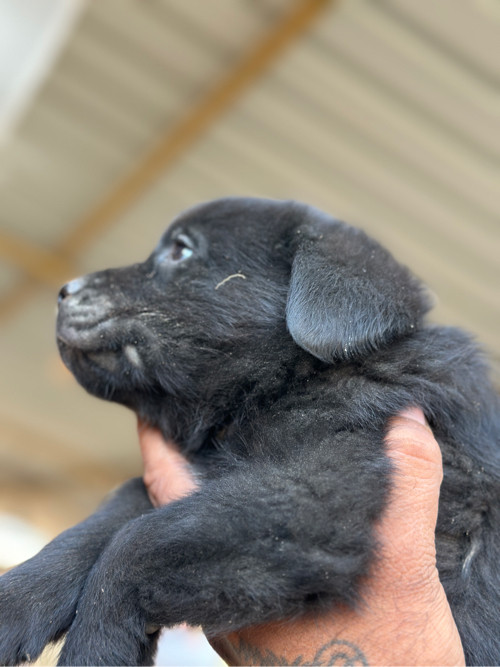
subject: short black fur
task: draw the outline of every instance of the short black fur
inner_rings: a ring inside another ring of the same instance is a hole
[[[209,634],[299,614],[315,605],[354,604],[362,593],[357,582],[368,570],[375,551],[372,527],[383,508],[392,475],[382,444],[389,417],[408,405],[421,405],[442,447],[445,472],[436,534],[439,570],[460,632],[469,665],[500,663],[500,465],[498,400],[490,384],[486,367],[472,340],[459,330],[428,325],[423,321],[430,304],[419,281],[365,234],[303,204],[252,199],[226,199],[198,206],[176,219],[146,262],[121,269],[103,271],[70,283],[61,290],[57,337],[61,355],[80,383],[93,395],[127,405],[178,443],[199,472],[200,488],[194,495],[154,511],[140,479],[128,482],[89,519],[59,536],[35,557],[0,578],[0,663],[9,665],[36,658],[45,645],[67,633],[60,664],[149,664],[153,659],[159,627],[184,622],[202,625]]]

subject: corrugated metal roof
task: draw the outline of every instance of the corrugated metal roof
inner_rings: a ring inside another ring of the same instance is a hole
[[[75,273],[123,263],[145,256],[167,222],[183,208],[216,196],[245,194],[301,199],[361,226],[383,242],[427,281],[439,301],[434,318],[472,330],[498,360],[500,209],[498,194],[500,143],[500,15],[491,1],[442,0],[438,3],[412,3],[399,0],[350,0],[329,4],[313,24],[189,147],[79,251],[61,259],[72,263]],[[0,251],[3,232],[46,251],[60,252],[61,243],[142,160],[290,10],[293,4],[286,0],[191,0],[105,0],[89,4],[44,84],[9,143],[0,147]],[[52,336],[54,287],[38,286],[0,321],[1,345],[0,411],[9,427],[0,427],[0,453],[12,446],[12,435],[29,414],[32,431],[66,444],[77,460],[84,457],[112,468],[118,458],[129,469],[137,463],[131,419],[115,408],[85,397],[59,369]],[[24,275],[23,263],[5,257],[0,272],[0,298],[11,299]]]

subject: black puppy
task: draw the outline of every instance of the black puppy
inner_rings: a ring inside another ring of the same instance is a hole
[[[201,488],[191,496],[153,511],[141,480],[129,481],[89,519],[59,536],[37,556],[0,578],[0,662],[9,664],[36,658],[46,643],[67,634],[60,664],[146,664],[152,661],[159,628],[184,621],[218,633],[299,613],[315,606],[357,602],[359,578],[367,572],[374,550],[372,527],[384,506],[391,475],[382,440],[388,419],[406,405],[421,405],[442,448],[445,471],[436,536],[439,570],[471,665],[500,662],[500,464],[498,403],[482,361],[469,337],[455,329],[423,325],[428,302],[420,283],[367,235],[302,204],[250,199],[227,199],[196,207],[176,220],[146,263],[100,272],[69,283],[61,290],[57,334],[61,356],[81,384],[95,396],[123,403],[177,442],[199,471]]]

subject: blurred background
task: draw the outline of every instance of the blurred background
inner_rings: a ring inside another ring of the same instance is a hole
[[[0,0],[0,571],[27,557],[49,538],[90,513],[110,488],[141,471],[133,414],[85,395],[59,361],[54,338],[55,303],[59,286],[79,274],[146,258],[168,221],[189,205],[220,196],[252,195],[303,200],[364,228],[425,280],[436,297],[435,321],[462,326],[474,333],[493,360],[495,382],[500,386],[499,298],[500,202],[498,194],[500,151],[500,5],[498,0],[441,0],[433,3],[387,0]],[[195,639],[191,650],[164,664],[208,664],[209,659]]]

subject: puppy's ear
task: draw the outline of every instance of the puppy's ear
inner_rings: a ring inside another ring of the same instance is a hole
[[[420,282],[404,267],[397,263],[387,251],[360,230],[336,221],[314,210],[309,210],[310,221],[296,230],[296,249],[292,267],[286,314],[289,332],[298,345],[325,362],[356,359],[414,330],[430,306],[429,300]]]

